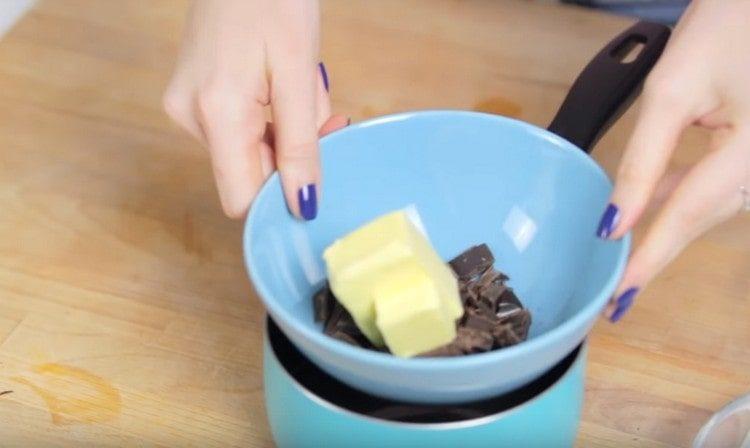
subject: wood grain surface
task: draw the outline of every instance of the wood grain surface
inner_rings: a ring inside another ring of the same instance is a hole
[[[205,151],[172,125],[161,111],[160,98],[176,56],[187,0],[45,0],[0,42],[0,446],[134,446],[265,447],[273,445],[264,412],[261,367],[262,307],[244,273],[240,242],[241,224],[222,217]],[[323,3],[323,57],[330,73],[334,108],[356,120],[391,112],[422,108],[457,108],[490,111],[546,125],[580,69],[601,45],[629,24],[629,20],[543,2],[487,0],[328,0]],[[578,442],[580,447],[684,447],[711,413],[750,388],[750,218],[739,216],[696,241],[643,293],[630,315],[618,326],[600,322],[592,335],[585,409]],[[594,157],[612,174],[636,114],[631,110],[599,144]],[[705,152],[708,139],[704,132],[687,132],[673,166],[686,167]]]

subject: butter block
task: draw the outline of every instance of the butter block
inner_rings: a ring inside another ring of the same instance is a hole
[[[415,263],[410,263],[378,284],[373,291],[376,315],[376,324],[392,354],[401,357],[411,357],[450,343],[456,336],[456,327],[455,320],[441,298],[437,283],[424,268]]]
[[[415,226],[404,211],[396,211],[383,216],[361,227],[335,242],[325,250],[323,256],[326,263],[330,285],[334,294],[351,315],[364,335],[376,346],[383,346],[384,340],[376,322],[376,315],[374,289],[388,278],[412,265],[419,267],[433,282],[444,314],[454,321],[462,315],[463,311],[458,291],[457,279],[451,270],[440,258],[425,236]]]

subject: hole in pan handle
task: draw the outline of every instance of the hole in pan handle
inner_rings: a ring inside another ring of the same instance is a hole
[[[644,21],[640,21],[626,30],[611,41],[591,60],[577,78],[548,128],[548,130],[566,139],[588,153],[599,138],[619,117],[629,106],[636,97],[644,80],[659,58],[665,48],[671,32],[670,28],[664,25]],[[637,54],[632,54],[635,46],[638,50]]]

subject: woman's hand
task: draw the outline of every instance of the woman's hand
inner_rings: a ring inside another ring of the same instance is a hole
[[[662,180],[670,158],[684,129],[692,125],[701,126],[712,130],[712,140],[704,158],[685,174],[679,182],[673,182],[673,191],[638,248],[634,251],[618,289],[605,314],[613,322],[619,320],[631,306],[635,295],[689,243],[713,226],[737,214],[750,201],[742,187],[750,189],[750,29],[747,25],[750,14],[750,2],[743,0],[694,0],[675,30],[672,39],[645,85],[641,112],[625,151],[610,204],[602,217],[598,232],[601,238],[620,238],[638,222],[654,193],[664,185]]]
[[[228,216],[238,218],[244,215],[265,179],[278,167],[290,212],[299,217],[312,220],[316,214],[320,177],[318,135],[346,125],[345,117],[331,117],[328,93],[328,81],[324,66],[318,62],[319,42],[319,18],[318,1],[311,0],[196,0],[192,6],[186,27],[182,51],[172,79],[164,97],[164,107],[174,120],[208,147],[223,209]],[[266,122],[266,106],[272,107],[273,126]]]

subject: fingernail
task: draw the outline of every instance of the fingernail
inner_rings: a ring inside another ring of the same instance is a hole
[[[347,120],[347,122],[346,126],[347,126],[351,125],[352,119],[351,121],[351,117],[350,116]]]
[[[618,297],[616,301],[616,308],[610,318],[610,322],[614,323],[618,322],[627,312],[631,307],[634,301],[635,297],[639,291],[639,288],[633,287],[627,290]]]
[[[323,62],[319,62],[318,66],[320,70],[322,78],[326,91],[329,91],[329,81],[327,73],[325,66]]]
[[[619,220],[619,209],[615,204],[609,203],[600,221],[597,231],[597,235],[599,238],[606,239],[610,236],[616,227]]]
[[[315,219],[317,212],[317,205],[316,184],[308,184],[298,190],[298,199],[301,217],[308,221]]]

